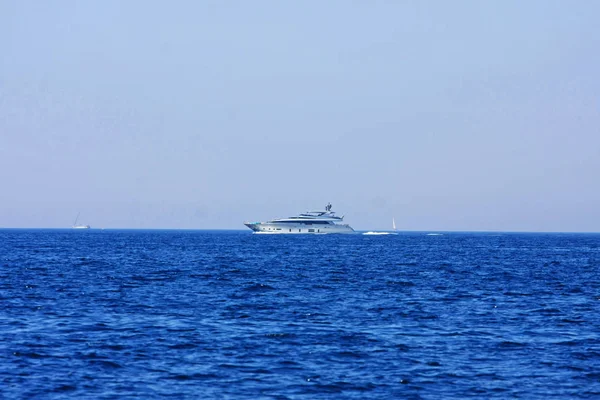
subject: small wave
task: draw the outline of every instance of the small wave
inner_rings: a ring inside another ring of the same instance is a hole
[[[503,341],[499,343],[498,347],[503,348],[522,348],[527,346],[527,344],[525,343],[516,342],[512,341]]]
[[[208,280],[213,278],[212,274],[190,274],[189,277],[192,278],[199,278]]]
[[[444,234],[438,233],[430,233],[426,234],[426,236],[441,236]]]
[[[594,346],[598,344],[598,340],[596,339],[580,339],[578,340],[570,340],[555,342],[556,345],[567,346],[590,346],[590,345]]]
[[[573,324],[581,324],[586,322],[586,320],[582,319],[577,319],[567,318],[563,318],[565,319],[561,319],[561,322]]]
[[[263,284],[255,284],[245,288],[244,290],[254,292],[258,291],[262,291],[275,290],[275,288],[269,285]]]
[[[190,380],[200,380],[215,379],[219,378],[219,376],[215,374],[208,374],[196,373],[191,375],[183,374],[177,374],[169,376],[168,379],[183,381]]]
[[[367,358],[368,354],[363,352],[355,351],[339,351],[341,352],[334,353],[337,357],[344,358],[353,358],[358,359]]]
[[[193,349],[197,347],[197,345],[190,343],[180,343],[182,344],[177,344],[169,346],[170,349],[178,350],[187,349]]]
[[[290,333],[286,333],[283,332],[279,333],[270,333],[264,334],[265,337],[270,338],[287,338],[294,337],[297,335]]]
[[[119,364],[115,362],[104,360],[93,360],[92,363],[106,368],[117,369],[122,368],[122,365]]]
[[[230,369],[247,369],[247,366],[239,364],[235,364],[223,363],[218,365],[219,368]]]
[[[595,359],[599,358],[599,353],[588,350],[587,351],[581,352],[575,352],[571,353],[571,357],[572,357],[579,360],[584,360]]]
[[[542,309],[538,309],[531,311],[534,313],[538,313],[544,315],[550,316],[554,315],[558,315],[562,314],[561,310],[556,308],[540,308]]]
[[[18,357],[24,357],[36,359],[48,357],[49,356],[33,352],[22,353],[20,352],[15,352],[12,354]]]
[[[178,380],[182,380],[180,381],[187,380],[193,379],[191,375],[179,374],[177,375],[173,375],[169,377],[169,379]]]
[[[524,293],[508,291],[503,293],[506,296],[512,296],[516,297],[521,296],[528,297],[533,295],[530,293]]]
[[[176,276],[159,276],[155,277],[136,275],[138,276],[132,276],[131,279],[137,281],[145,282],[162,281],[174,281],[176,278]]]
[[[408,281],[387,281],[386,284],[391,285],[408,286],[414,286],[416,285],[412,282]]]
[[[561,265],[561,262],[556,260],[552,260],[554,261],[546,262],[545,261],[544,266],[554,266]]]
[[[167,328],[167,332],[193,332],[197,330],[195,327],[188,327],[190,328],[185,327],[183,328]]]
[[[127,346],[119,345],[105,345],[100,347],[103,347],[101,348],[117,351],[121,351],[127,348]]]
[[[409,346],[405,344],[399,343],[401,344],[397,344],[395,347],[398,351],[405,352],[409,351]]]
[[[586,369],[585,368],[573,365],[566,365],[568,366],[559,367],[562,369],[566,369],[571,371],[582,372],[586,371]]]
[[[76,386],[70,385],[61,385],[53,389],[54,392],[62,392],[73,391],[77,389]]]

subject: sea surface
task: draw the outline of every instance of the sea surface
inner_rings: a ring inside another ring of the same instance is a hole
[[[600,234],[446,233],[434,236],[425,232],[378,236],[351,235],[299,236],[257,235],[240,231],[32,230],[0,230],[0,398],[64,398],[367,399],[507,399],[600,399]]]

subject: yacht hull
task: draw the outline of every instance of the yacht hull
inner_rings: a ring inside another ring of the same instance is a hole
[[[288,223],[266,222],[257,222],[253,223],[243,223],[249,228],[257,234],[352,234],[356,232],[348,224],[330,224]]]

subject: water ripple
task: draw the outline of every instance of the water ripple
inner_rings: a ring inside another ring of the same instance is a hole
[[[368,399],[559,398],[594,398],[600,396],[600,345],[598,305],[600,286],[600,235],[544,234],[448,234],[432,237],[417,233],[396,235],[383,239],[363,236],[287,237],[249,234],[236,232],[0,230],[0,398],[179,398]]]

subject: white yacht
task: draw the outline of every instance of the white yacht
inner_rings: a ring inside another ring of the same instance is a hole
[[[339,217],[335,215],[335,212],[331,211],[332,205],[328,204],[323,211],[309,211],[296,216],[285,218],[276,219],[264,222],[245,222],[244,224],[256,233],[269,234],[310,234],[355,233],[354,229],[347,224],[342,224],[343,216]]]

